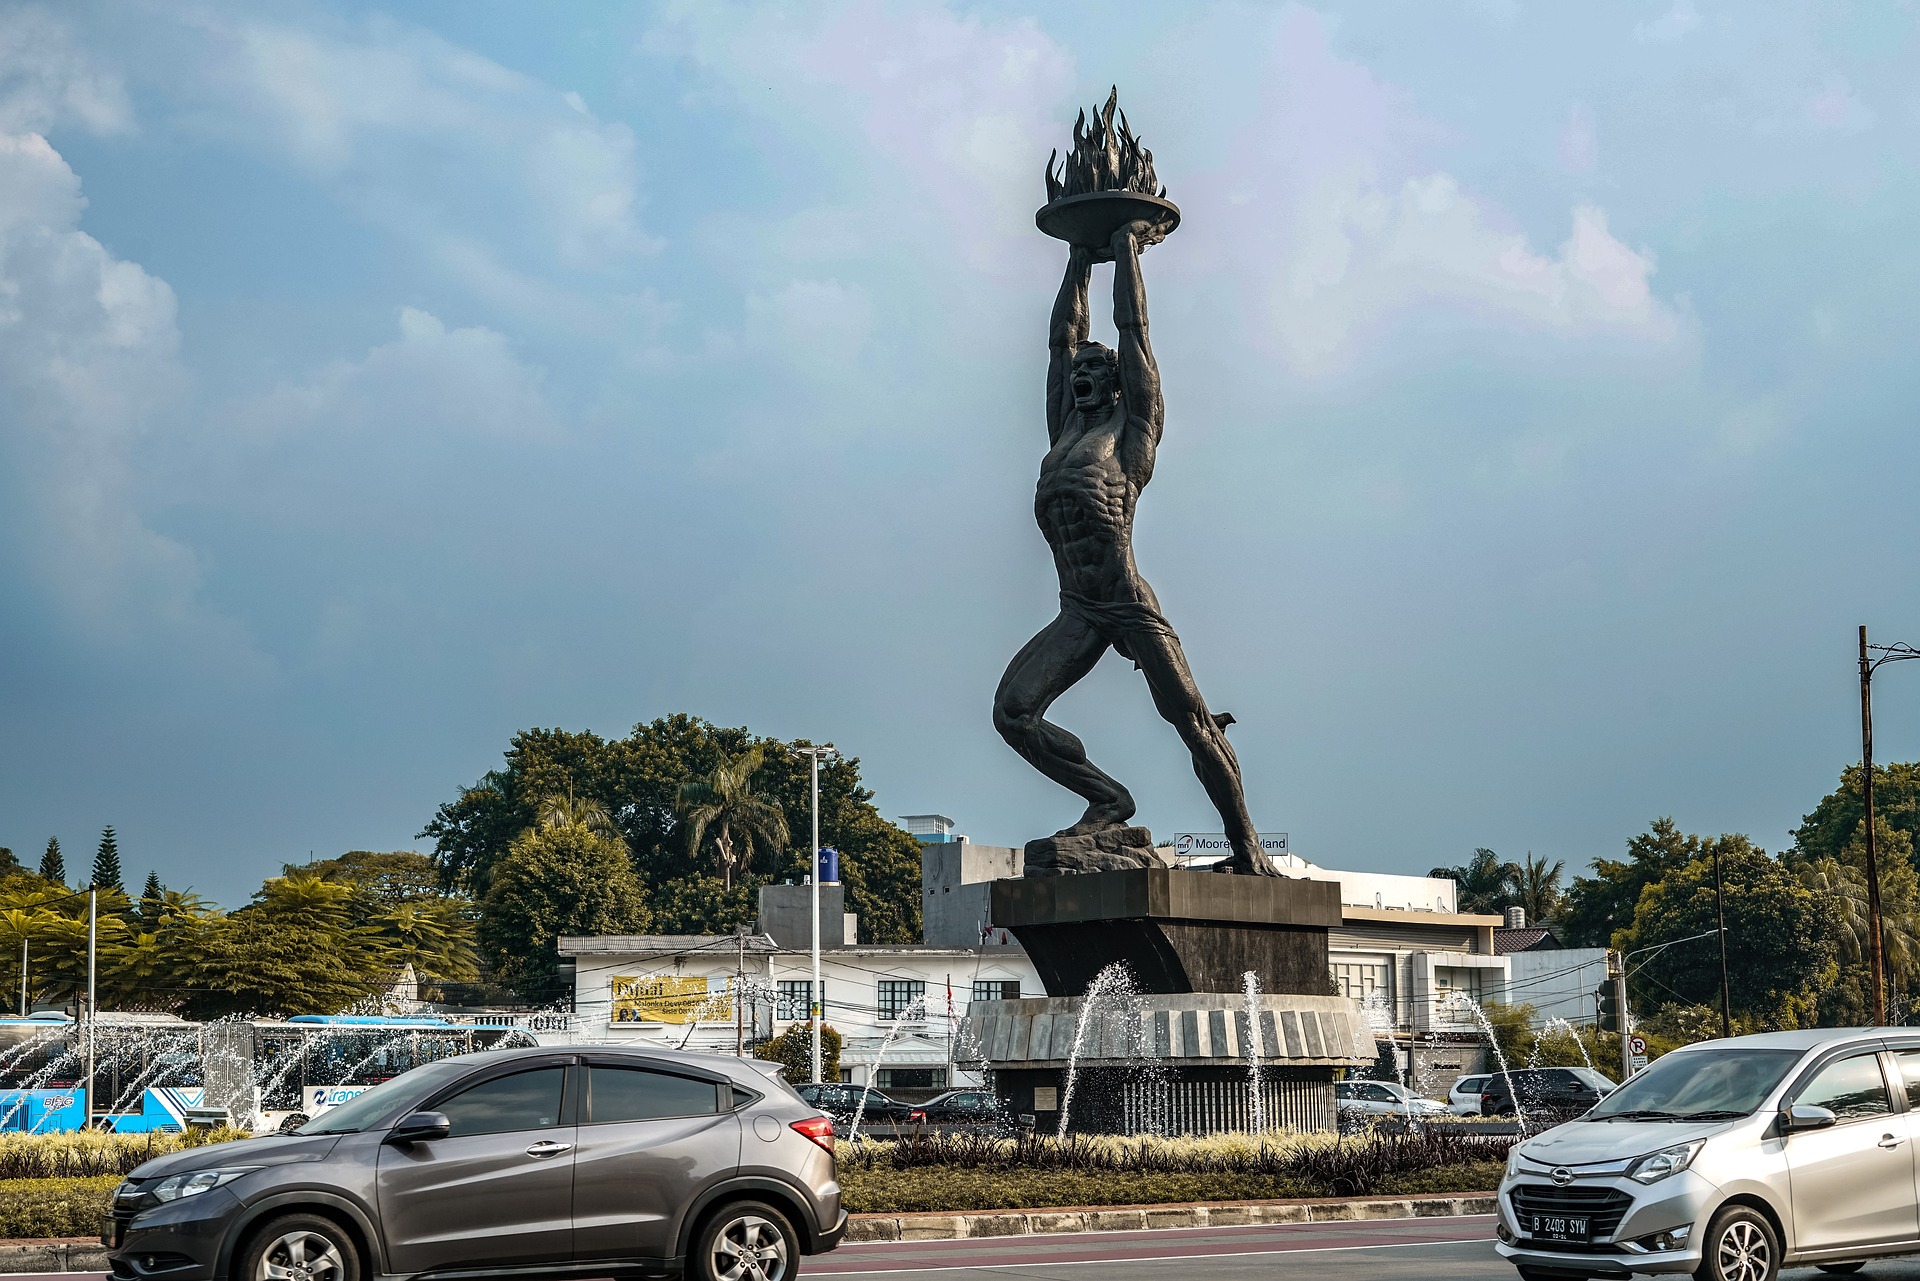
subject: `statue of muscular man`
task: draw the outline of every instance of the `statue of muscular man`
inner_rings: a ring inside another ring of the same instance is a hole
[[[1128,789],[1090,762],[1079,738],[1044,718],[1053,701],[1089,673],[1109,647],[1132,661],[1145,677],[1157,709],[1187,745],[1196,774],[1221,817],[1233,852],[1219,870],[1277,876],[1259,841],[1247,811],[1239,763],[1223,729],[1233,718],[1210,713],[1190,673],[1179,641],[1134,562],[1130,538],[1137,501],[1152,474],[1165,414],[1157,368],[1149,346],[1139,253],[1165,233],[1152,223],[1136,221],[1111,237],[1118,352],[1088,338],[1088,294],[1094,251],[1074,245],[1052,314],[1047,399],[1049,450],[1042,463],[1035,499],[1035,517],[1052,551],[1060,583],[1060,613],[1011,660],[995,696],[994,722],[1004,739],[1040,772],[1088,801],[1083,817],[1056,837],[1091,836],[1125,826],[1137,809]]]

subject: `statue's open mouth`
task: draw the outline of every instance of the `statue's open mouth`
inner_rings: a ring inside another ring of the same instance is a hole
[[[1076,379],[1073,383],[1073,388],[1076,398],[1086,398],[1092,395],[1094,388],[1090,380],[1084,379]]]

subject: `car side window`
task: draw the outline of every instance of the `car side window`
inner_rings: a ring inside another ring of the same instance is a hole
[[[589,1070],[587,1121],[594,1123],[623,1122],[713,1114],[720,1110],[718,1087],[710,1081],[643,1069],[594,1065]]]
[[[448,1117],[450,1138],[548,1128],[559,1124],[565,1069],[556,1066],[501,1076],[477,1084],[438,1104],[435,1109]]]
[[[1825,1066],[1798,1092],[1795,1104],[1821,1107],[1833,1111],[1841,1122],[1890,1114],[1891,1103],[1877,1054],[1867,1053],[1842,1058]]]
[[[1920,1051],[1905,1051],[1898,1054],[1897,1058],[1908,1105],[1909,1111],[1920,1111]]]
[[[1393,1102],[1397,1101],[1393,1093],[1382,1086],[1376,1084],[1363,1087],[1364,1097],[1370,1101],[1383,1102]]]

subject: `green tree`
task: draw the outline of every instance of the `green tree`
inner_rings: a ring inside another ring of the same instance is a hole
[[[625,847],[578,824],[526,830],[493,867],[478,934],[481,944],[499,980],[531,1001],[551,999],[558,994],[556,940],[559,935],[635,934],[646,929],[650,918],[643,889],[632,869]]]
[[[283,866],[284,875],[304,874],[353,886],[358,892],[358,896],[371,904],[388,905],[441,897],[444,891],[436,868],[431,858],[413,851],[374,852],[370,851],[350,851],[337,857]]]
[[[1741,836],[1732,834],[1710,842],[1687,838],[1696,848],[1719,849],[1723,873],[1731,1003],[1743,1022],[1759,1030],[1804,1027],[1816,1024],[1821,993],[1838,976],[1839,909],[1831,896],[1816,894],[1787,867]],[[1712,857],[1699,857],[1678,867],[1644,890],[1630,928],[1615,937],[1620,950],[1643,954],[1634,971],[1636,1000],[1650,1007],[1674,1001],[1717,1007],[1719,1002],[1714,874]]]
[[[657,918],[679,920],[694,932],[727,932],[733,922],[724,885],[720,897],[683,891],[682,882],[708,875],[690,853],[679,803],[682,785],[709,775],[724,761],[758,745],[764,754],[753,791],[779,807],[789,831],[806,831],[810,820],[808,761],[794,750],[811,744],[758,738],[744,728],[718,727],[694,717],[677,714],[637,726],[627,738],[607,740],[590,733],[538,728],[514,734],[502,766],[443,806],[420,835],[435,840],[433,859],[445,883],[467,889],[483,902],[494,866],[523,832],[538,825],[542,802],[559,795],[596,802],[614,819]],[[917,841],[881,817],[861,783],[857,758],[835,758],[823,764],[820,775],[821,841],[840,850],[849,911],[859,913],[863,942],[914,942],[920,937],[920,861]],[[736,871],[735,890],[808,875],[809,850],[788,850],[742,876]],[[701,920],[698,903],[711,902],[718,916]]]
[[[755,849],[777,856],[786,846],[790,832],[782,808],[753,791],[753,778],[765,761],[765,748],[755,745],[731,757],[723,757],[709,774],[681,784],[676,804],[685,827],[688,854],[696,860],[703,840],[710,835],[724,887],[731,891],[735,872],[750,869]]]
[[[1826,796],[1793,832],[1793,846],[1783,857],[1794,864],[1807,864],[1824,857],[1840,859],[1862,830],[1864,808],[1859,764],[1844,767],[1838,787]],[[1910,849],[1920,838],[1920,763],[1898,763],[1874,766],[1875,818],[1907,836]]]
[[[438,897],[411,900],[388,905],[371,918],[367,925],[389,961],[395,965],[411,964],[420,979],[442,982],[470,982],[478,977],[475,921],[463,902]]]
[[[39,865],[39,875],[45,880],[53,884],[65,886],[66,882],[66,872],[63,856],[57,837],[49,837],[47,844]]]
[[[1500,913],[1510,903],[1513,878],[1517,871],[1515,864],[1502,861],[1493,850],[1485,848],[1476,848],[1472,859],[1463,866],[1434,868],[1427,874],[1432,877],[1452,879],[1457,887],[1456,902],[1457,910],[1463,913]]]
[[[25,870],[10,847],[0,846],[0,879],[17,875]]]
[[[139,902],[138,913],[143,926],[150,927],[157,922],[164,899],[164,890],[155,871],[149,871]]]
[[[1656,881],[1710,851],[1699,838],[1681,833],[1670,816],[1654,820],[1647,832],[1629,839],[1625,860],[1595,858],[1592,877],[1576,877],[1563,898],[1560,921],[1563,938],[1571,946],[1609,947],[1616,934],[1631,927],[1642,892]]]
[[[1561,889],[1564,861],[1555,861],[1550,867],[1544,858],[1536,858],[1529,850],[1520,863],[1512,865],[1510,870],[1508,906],[1516,906],[1525,910],[1529,925],[1546,925],[1556,917],[1560,909]]]
[[[812,1026],[810,1022],[795,1022],[779,1035],[762,1042],[753,1049],[753,1057],[783,1065],[785,1081],[796,1084],[812,1081]],[[829,1024],[822,1023],[821,1028],[822,1079],[826,1081],[838,1081],[840,1077],[839,1057],[842,1045],[841,1035]]]
[[[200,1019],[233,1015],[280,1016],[314,1013],[340,1013],[384,988],[391,980],[393,966],[371,931],[355,925],[352,912],[353,890],[349,885],[299,873],[268,879],[249,905],[227,916],[206,916],[182,922],[173,942],[192,961],[193,989],[183,1003],[182,1012]]]
[[[110,824],[103,830],[95,856],[90,884],[103,889],[110,888],[124,892],[124,881],[114,828]]]

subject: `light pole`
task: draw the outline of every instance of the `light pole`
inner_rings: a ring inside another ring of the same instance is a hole
[[[1723,1039],[1731,1039],[1730,1016],[1730,993],[1727,954],[1727,938],[1724,914],[1724,903],[1720,843],[1716,841],[1714,845],[1713,864],[1720,970],[1721,1026]]]
[[[91,885],[88,891],[89,907],[87,997],[86,1006],[86,1070],[85,1089],[86,1129],[92,1129],[95,1109],[95,1038],[96,998],[95,994],[97,931],[97,887]]]
[[[812,860],[810,869],[811,897],[811,950],[812,972],[810,988],[811,1052],[811,1079],[816,1084],[822,1082],[822,1023],[824,1012],[821,966],[820,918],[821,910],[821,883],[819,817],[819,767],[823,757],[838,755],[830,745],[795,749],[810,758],[812,829]]]
[[[1886,993],[1883,933],[1880,896],[1880,880],[1877,862],[1873,790],[1871,684],[1873,672],[1884,663],[1920,658],[1920,650],[1904,643],[1887,646],[1869,645],[1867,627],[1861,624],[1858,631],[1858,653],[1863,753],[1862,783],[1864,810],[1866,871],[1870,925],[1870,961],[1872,973],[1872,1025],[1879,1026],[1886,1024]]]

